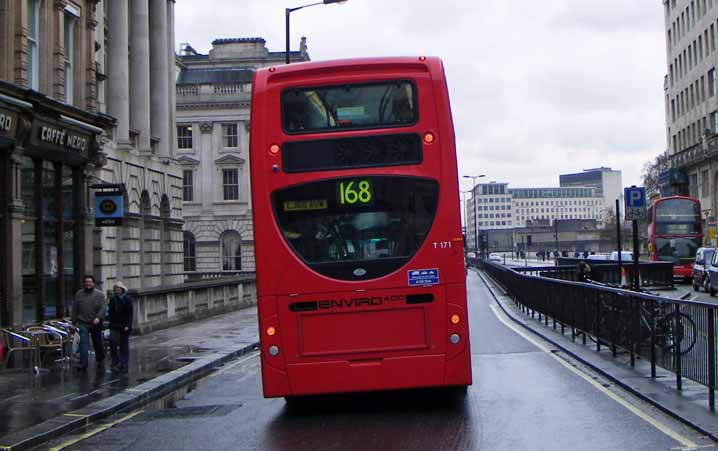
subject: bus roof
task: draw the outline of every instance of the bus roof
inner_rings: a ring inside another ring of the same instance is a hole
[[[378,70],[382,71],[402,68],[406,70],[407,66],[415,65],[415,70],[425,72],[427,68],[437,65],[441,67],[442,63],[440,57],[431,57],[416,56],[412,57],[381,57],[361,58],[343,59],[320,61],[301,62],[284,65],[279,65],[257,69],[256,77],[270,77],[276,80],[288,78],[300,74],[306,76],[308,72],[314,72],[319,75],[331,70],[332,74],[344,70],[348,72],[359,69]]]

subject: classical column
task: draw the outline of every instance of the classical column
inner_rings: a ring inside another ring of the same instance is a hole
[[[150,47],[149,24],[149,5],[148,0],[131,0],[131,44],[130,67],[130,90],[131,94],[130,105],[130,124],[132,129],[139,131],[138,151],[151,153],[150,108]]]
[[[129,144],[129,121],[130,117],[129,104],[129,93],[128,18],[128,0],[113,0],[108,2],[108,17],[109,21],[108,34],[108,66],[107,70],[108,76],[108,113],[117,119],[117,127],[114,139],[119,144]]]
[[[176,81],[175,64],[176,60],[175,47],[175,0],[168,0],[168,51],[169,55],[168,62],[169,101],[170,124],[169,125],[169,140],[168,149],[170,155],[175,156],[176,140]]]
[[[151,60],[150,64],[151,74],[151,130],[153,136],[159,138],[157,154],[161,157],[166,157],[170,155],[169,148],[169,137],[170,117],[168,95],[169,97],[168,63],[168,34],[167,11],[167,0],[150,0],[150,25],[153,32],[153,38],[150,45]]]

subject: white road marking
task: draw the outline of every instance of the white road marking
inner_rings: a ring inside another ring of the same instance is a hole
[[[625,400],[609,390],[586,374],[571,365],[563,359],[551,352],[551,350],[519,328],[505,319],[503,312],[497,306],[493,304],[489,306],[497,318],[506,326],[528,341],[572,372],[586,381],[598,390],[631,412],[682,445],[680,449],[687,450],[698,449],[700,446],[684,436],[673,430],[666,425],[645,413]]]

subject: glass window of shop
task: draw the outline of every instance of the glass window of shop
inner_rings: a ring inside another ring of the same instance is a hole
[[[74,296],[75,280],[75,248],[76,225],[73,190],[75,186],[72,167],[60,163],[22,157],[21,166],[21,183],[24,212],[22,225],[23,324],[51,318],[68,316]]]

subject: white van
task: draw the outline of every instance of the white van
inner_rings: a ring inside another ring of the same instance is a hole
[[[633,261],[633,256],[632,252],[628,251],[621,251],[621,258],[622,262],[629,261]],[[612,251],[608,259],[609,260],[613,261],[617,261],[618,259],[618,251]]]

